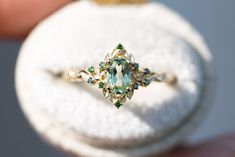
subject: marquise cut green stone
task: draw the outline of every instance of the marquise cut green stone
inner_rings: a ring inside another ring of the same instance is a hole
[[[87,71],[91,73],[95,72],[94,71],[94,67],[92,66],[88,68]]]
[[[147,68],[144,69],[144,74],[149,74],[150,72],[151,71]]]
[[[134,83],[133,86],[134,89],[138,89],[138,84],[136,83]]]
[[[103,88],[104,86],[104,82],[99,82],[98,86],[99,88]]]
[[[89,77],[87,81],[87,83],[92,84],[94,80],[93,79],[92,77]]]
[[[113,104],[119,109],[123,104],[118,100],[118,101]]]
[[[104,62],[100,62],[99,64],[100,68],[104,68],[105,64]]]
[[[134,63],[133,66],[136,70],[137,69],[139,68],[139,64],[138,63]]]
[[[143,82],[145,86],[148,86],[150,84],[150,80],[146,79],[143,81]]]
[[[117,49],[123,50],[121,49],[123,49],[123,45],[122,44],[118,44]]]

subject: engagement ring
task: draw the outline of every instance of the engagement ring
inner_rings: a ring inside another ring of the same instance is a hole
[[[61,72],[58,76],[68,81],[75,82],[80,82],[85,81],[89,84],[97,87],[101,89],[105,97],[106,98],[110,98],[110,101],[118,108],[123,105],[127,98],[131,99],[134,93],[134,90],[138,90],[140,86],[143,87],[147,87],[150,83],[155,82],[166,82],[170,84],[175,84],[177,80],[175,76],[171,74],[167,73],[160,73],[154,72],[146,68],[141,68],[138,63],[135,62],[133,56],[127,52],[123,45],[119,44],[118,45],[111,54],[106,55],[104,61],[100,62],[98,67],[91,66],[86,69],[78,69],[80,68],[71,69]]]

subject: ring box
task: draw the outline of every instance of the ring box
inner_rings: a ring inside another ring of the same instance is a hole
[[[30,122],[37,132],[52,145],[70,154],[93,157],[125,157],[144,156],[161,153],[172,148],[183,141],[186,137],[203,119],[211,105],[212,96],[214,92],[214,79],[213,58],[202,38],[189,24],[176,13],[160,3],[149,3],[138,5],[100,6],[85,0],[68,5],[43,21],[35,28],[23,44],[18,58],[16,70],[16,80],[17,92],[22,108]],[[46,71],[51,70],[56,72],[71,67],[83,68],[92,65],[97,65],[106,53],[110,53],[115,45],[120,42],[124,44],[126,49],[135,56],[135,60],[141,65],[148,67],[154,71],[168,71],[176,74],[178,82],[176,86],[172,87],[162,83],[151,84],[148,88],[142,88],[135,93],[131,101],[129,101],[118,110],[108,101],[104,99],[101,91],[93,88],[86,84],[71,84],[52,77]]]

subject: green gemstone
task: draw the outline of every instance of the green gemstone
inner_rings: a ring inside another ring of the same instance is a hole
[[[138,89],[138,83],[134,83],[133,86],[134,89]]]
[[[104,82],[99,82],[98,86],[99,88],[103,88],[104,86]]]
[[[100,62],[99,64],[100,68],[104,68],[105,64],[104,62]]]
[[[118,101],[113,104],[119,109],[123,104],[118,100]]]
[[[122,94],[122,95],[126,94],[127,89],[125,88],[127,87],[122,86],[124,87],[120,86],[118,87],[116,86],[112,88],[111,91],[113,94]]]
[[[94,71],[94,67],[92,66],[88,68],[87,71],[91,73],[95,72]]]
[[[92,84],[93,82],[93,78],[91,77],[89,77],[87,81],[87,83]]]
[[[133,66],[136,70],[137,69],[139,68],[139,64],[138,63],[134,63]]]
[[[120,57],[119,57],[114,60],[118,65],[119,65],[123,63],[124,62],[126,62],[126,60],[124,58]],[[126,63],[124,63],[124,64],[125,64]]]
[[[108,68],[107,74],[106,75],[106,79],[108,84],[111,88],[111,89],[115,87],[116,89],[116,87],[121,89],[125,89],[126,87],[130,86],[131,82],[131,71],[129,65],[126,60],[122,58],[123,59],[117,60],[113,60],[110,64]],[[122,60],[121,62],[120,64],[120,60]]]
[[[151,82],[147,79],[146,78],[143,82],[145,86],[148,86],[150,83]]]
[[[144,74],[149,74],[150,72],[151,71],[147,68],[144,69]]]
[[[124,48],[122,44],[118,44],[117,49],[123,50]]]

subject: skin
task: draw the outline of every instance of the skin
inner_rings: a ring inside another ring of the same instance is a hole
[[[35,25],[40,21],[65,5],[72,2],[72,0],[0,0],[0,38],[9,39],[21,39],[25,38]]]
[[[72,2],[72,0],[0,0],[0,39],[23,40],[36,25],[43,19],[62,7]],[[166,156],[169,157],[235,157],[235,133],[231,134],[223,135],[200,143],[196,145],[191,145],[182,147],[176,149]]]

